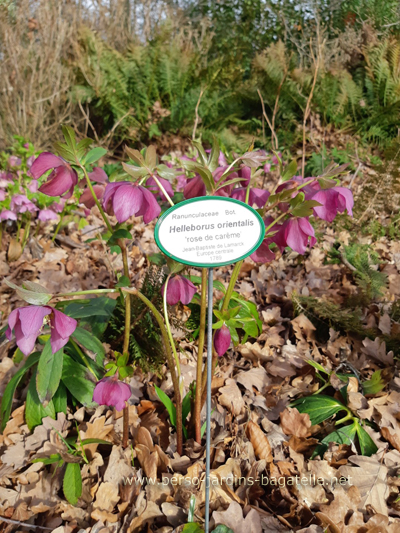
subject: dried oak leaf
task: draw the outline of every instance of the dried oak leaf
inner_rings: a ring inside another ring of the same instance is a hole
[[[220,512],[214,511],[212,517],[216,524],[222,524],[232,529],[234,533],[257,533],[262,533],[261,522],[259,513],[254,508],[247,514],[246,518],[243,518],[242,507],[236,502],[232,502],[226,511]]]
[[[343,465],[339,469],[339,474],[349,479],[349,483],[357,487],[361,496],[361,501],[358,509],[361,511],[369,504],[376,512],[388,516],[388,509],[386,501],[389,494],[389,489],[387,483],[387,467],[382,464],[374,457],[356,456],[351,456],[348,461],[358,466]]]
[[[281,426],[283,431],[286,435],[292,435],[299,438],[305,438],[312,434],[310,430],[312,425],[312,424],[308,413],[301,413],[295,408],[286,408],[280,415],[281,422]]]
[[[269,462],[273,462],[272,450],[268,438],[258,425],[252,421],[249,421],[246,429],[246,433],[250,441],[253,446],[255,454],[259,459],[263,459]]]
[[[226,379],[226,385],[219,390],[220,394],[219,399],[219,403],[227,408],[236,416],[240,414],[245,405],[241,392],[236,383],[233,379]]]
[[[93,423],[87,423],[87,428],[85,432],[81,432],[81,438],[82,440],[90,438],[103,439],[113,430],[113,424],[104,425],[105,421],[105,416],[97,418]],[[85,451],[89,459],[92,458],[97,449],[98,445],[96,442],[92,444],[84,445]]]

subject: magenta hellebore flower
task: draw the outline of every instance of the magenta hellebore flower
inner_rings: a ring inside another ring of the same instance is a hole
[[[93,208],[95,204],[95,201],[89,188],[85,188],[82,194],[79,199],[79,202],[89,209]],[[103,184],[94,184],[93,187],[94,192],[98,200],[100,200],[103,198],[105,190],[105,185]]]
[[[216,196],[226,197],[230,196],[234,187],[234,184],[229,184],[219,189],[215,193]],[[227,170],[228,166],[223,167],[219,167],[212,172],[215,183],[217,183],[220,179],[226,170]],[[222,184],[229,180],[234,179],[239,177],[237,172],[230,172],[226,177],[222,183]]]
[[[309,243],[311,247],[316,243],[316,239],[314,235],[314,230],[308,219],[309,218],[290,218],[283,223],[279,230],[274,236],[272,240],[278,245],[281,251],[287,246],[300,254],[304,254]]]
[[[8,328],[5,333],[6,337],[10,340],[12,339],[12,331],[14,330],[17,345],[25,355],[29,355],[34,348],[38,336],[43,325],[44,318],[50,314],[50,324],[51,328],[50,341],[53,355],[67,344],[70,336],[75,330],[77,326],[77,321],[61,312],[49,306],[32,306],[18,308],[12,311],[8,319]]]
[[[204,196],[206,195],[206,187],[200,175],[196,175],[194,178],[190,178],[187,182],[183,189],[183,194],[185,199],[189,199]]]
[[[322,205],[320,206],[314,207],[313,212],[320,218],[329,222],[332,222],[338,213],[342,213],[346,210],[349,215],[352,216],[352,210],[354,203],[352,192],[347,188],[334,186],[333,188],[320,190],[311,198]]]
[[[113,376],[105,377],[96,383],[93,394],[93,401],[101,405],[114,406],[119,412],[126,406],[125,402],[131,397],[131,390],[129,385],[123,382],[118,380],[117,373]]]
[[[38,218],[40,221],[44,221],[57,220],[58,218],[58,214],[54,211],[51,209],[44,209],[39,211]]]
[[[166,298],[168,305],[174,305],[181,301],[185,305],[189,304],[197,290],[195,285],[191,281],[185,277],[180,275],[175,275],[177,276],[172,277],[168,282]],[[164,296],[165,283],[162,287],[162,293]]]
[[[262,208],[266,203],[270,195],[268,191],[256,188],[250,188],[248,205],[252,206],[255,204],[258,208]],[[233,190],[231,197],[241,201],[245,203],[247,188],[242,187]]]
[[[218,355],[219,356],[223,356],[229,348],[231,341],[231,335],[228,327],[224,323],[221,328],[217,330],[214,336],[214,347]]]
[[[153,192],[158,196],[164,201],[168,201],[166,197],[153,177],[151,177],[147,180],[146,184],[149,190]],[[157,176],[157,179],[164,189],[171,199],[174,194],[171,184],[168,180]]]
[[[31,212],[37,211],[38,209],[25,195],[19,194],[18,195],[14,195],[11,200],[11,210],[19,213],[23,213],[28,211]]]
[[[105,183],[108,181],[108,177],[105,171],[100,167],[94,167],[92,171],[88,175],[89,178],[91,182],[101,183]]]
[[[255,262],[266,263],[270,262],[275,259],[275,255],[273,251],[270,250],[269,245],[274,239],[268,238],[263,241],[257,250],[250,255],[250,258]]]
[[[78,181],[78,176],[76,172],[64,159],[49,152],[42,152],[37,158],[31,166],[30,173],[34,179],[39,179],[46,171],[53,169],[47,180],[39,189],[39,191],[49,196],[55,197],[64,195],[66,199],[72,196],[74,188]]]
[[[20,166],[22,161],[21,160],[19,157],[15,156],[10,156],[8,160],[8,164],[11,168],[12,167]]]
[[[160,214],[161,210],[154,195],[149,190],[142,186],[129,182],[117,182],[107,184],[104,195],[103,204],[104,208],[108,210],[111,204],[115,215],[119,223],[123,223],[132,216],[143,216],[143,220],[146,224],[153,220]]]
[[[6,220],[17,220],[17,217],[16,213],[10,210],[4,210],[0,212],[0,219],[1,221]]]

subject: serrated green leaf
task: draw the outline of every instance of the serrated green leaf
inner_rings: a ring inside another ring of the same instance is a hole
[[[131,165],[126,163],[122,163],[122,165],[126,173],[131,176],[136,180],[144,177],[148,175],[149,175],[148,170],[145,168],[139,166]]]
[[[61,455],[57,453],[58,454],[52,454],[48,457],[45,457],[35,458],[30,461],[33,463],[38,463],[40,462],[46,465],[53,464],[59,462],[61,459],[62,461]]]
[[[295,400],[290,406],[297,408],[300,413],[307,413],[309,414],[312,425],[316,425],[331,417],[340,411],[344,411],[348,412],[348,409],[342,403],[331,397],[322,395],[317,395],[313,396],[309,396]]]
[[[212,148],[209,156],[208,163],[208,167],[211,172],[214,172],[218,167],[218,163],[220,151],[220,147],[216,136],[213,136]]]
[[[311,366],[313,367],[320,372],[324,373],[325,374],[329,375],[329,372],[321,365],[313,360],[307,360],[307,363]]]
[[[156,170],[158,175],[163,178],[168,180],[169,181],[173,180],[176,176],[177,175],[177,171],[172,168],[171,168],[164,164],[159,164]]]
[[[307,200],[293,209],[291,212],[292,215],[298,217],[307,217],[312,215],[313,213],[313,208],[321,205],[320,203],[314,200]]]
[[[65,144],[60,142],[55,142],[54,144],[54,148],[57,153],[64,159],[68,162],[73,163],[71,162],[75,162],[75,156],[74,151]]]
[[[292,160],[286,167],[284,172],[282,176],[282,181],[287,181],[291,179],[292,177],[296,175],[297,171],[297,162],[296,160]]]
[[[76,136],[75,132],[70,126],[66,125],[62,125],[61,127],[64,138],[67,145],[72,151],[75,155],[76,151]]]
[[[13,397],[16,389],[21,380],[24,375],[31,367],[37,363],[40,357],[40,352],[35,352],[28,357],[25,362],[23,366],[16,372],[7,385],[4,391],[3,396],[1,402],[0,411],[1,423],[0,430],[2,433],[11,415]]]
[[[206,166],[208,162],[208,159],[205,151],[202,145],[199,141],[192,141],[193,146],[194,145],[198,152],[198,155],[200,159],[202,165]]]
[[[38,396],[44,407],[52,399],[59,385],[61,377],[63,362],[63,349],[60,350],[53,354],[50,341],[47,341],[44,347],[39,360],[37,371],[36,387]]]
[[[69,503],[75,506],[82,493],[82,480],[80,466],[78,463],[67,463],[63,481],[63,491],[66,498]]]
[[[3,281],[11,288],[15,290],[17,294],[20,298],[28,303],[35,305],[46,305],[52,297],[52,295],[46,292],[42,292],[37,290],[29,290],[18,286],[6,279]]]
[[[93,139],[88,138],[84,138],[77,144],[76,149],[76,155],[79,161],[81,161],[90,145],[93,143]]]
[[[356,423],[352,423],[352,424],[342,427],[336,429],[322,440],[321,443],[327,445],[331,442],[338,444],[338,445],[343,444],[351,445],[354,442],[356,434]]]
[[[386,385],[386,381],[382,377],[382,370],[377,370],[372,375],[370,380],[365,381],[362,385],[363,393],[372,395],[376,394],[382,390]]]
[[[145,161],[146,165],[150,170],[154,169],[157,163],[157,156],[156,149],[154,145],[150,145],[146,148],[145,155]]]

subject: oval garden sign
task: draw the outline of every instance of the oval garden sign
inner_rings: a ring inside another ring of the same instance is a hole
[[[265,227],[262,217],[252,208],[239,200],[228,198],[211,196],[197,198],[184,201],[170,208],[161,216],[156,225],[155,232],[155,239],[160,249],[168,256],[175,260],[188,265],[200,267],[211,267],[232,264],[252,254],[262,243],[265,233]]]

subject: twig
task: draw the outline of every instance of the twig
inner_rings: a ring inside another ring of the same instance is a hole
[[[195,109],[195,119],[192,136],[192,140],[195,140],[195,137],[197,128],[200,118],[198,112],[199,106],[203,95],[207,87],[206,85],[205,87],[201,89],[200,93]]]
[[[2,516],[0,516],[0,521],[3,521],[7,523],[17,525],[21,527],[26,527],[32,529],[39,529],[52,531],[55,529],[53,528],[31,524],[27,524],[23,522],[6,518]]]
[[[259,96],[261,103],[262,107],[263,115],[269,126],[271,131],[271,136],[272,134],[271,140],[272,146],[274,150],[277,150],[279,146],[279,143],[275,132],[273,126],[266,113],[263,98],[259,89],[257,89],[257,92]]]
[[[88,115],[83,108],[81,103],[82,102],[78,101],[78,104],[82,113],[85,117],[93,132],[97,143],[100,144],[100,141],[98,137],[97,133]]]
[[[291,59],[293,54],[291,54],[289,58],[285,68],[283,77],[278,87],[277,94],[274,107],[272,119],[272,128],[274,132],[275,130],[275,125],[276,113],[277,115],[279,101],[282,88],[287,76]],[[272,143],[272,139],[271,137],[271,141]]]
[[[317,79],[319,69],[320,57],[320,52],[318,49],[317,59],[315,63],[315,69],[314,74],[313,81],[310,93],[308,97],[303,119],[303,143],[302,166],[302,178],[304,178],[305,168],[305,160],[306,152],[305,154],[306,140],[306,125],[310,112],[310,107]],[[315,61],[314,55],[312,53],[313,60]],[[311,53],[312,51],[311,45],[310,43]]]

